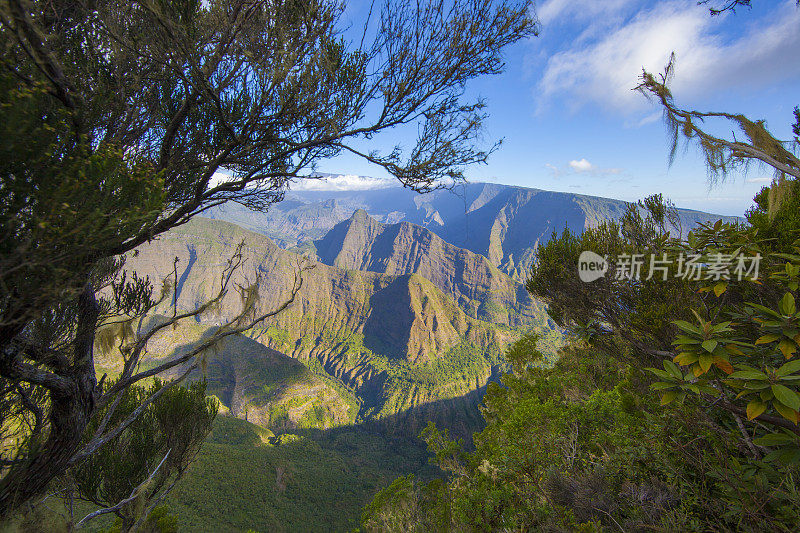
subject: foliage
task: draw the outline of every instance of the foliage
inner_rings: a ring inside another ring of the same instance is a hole
[[[650,400],[647,373],[591,349],[568,348],[552,369],[538,367],[542,356],[530,351],[511,374],[504,375],[502,386],[492,384],[483,402],[487,428],[474,436],[476,450],[470,453],[431,426],[423,433],[438,465],[450,474],[450,479],[419,483],[412,478],[402,478],[380,492],[362,515],[362,525],[366,531],[402,530],[423,531],[569,530],[574,531],[617,530],[678,530],[719,529],[760,530],[765,527],[786,532],[798,516],[792,508],[798,501],[791,476],[763,463],[743,463],[741,449],[722,431],[716,419],[684,408],[662,408]]]
[[[692,321],[677,320],[674,324],[682,331],[673,342],[678,353],[673,360],[690,372],[683,375],[672,362],[664,361],[664,370],[652,369],[661,380],[652,386],[662,391],[662,403],[684,399],[687,393],[697,395],[738,415],[761,421],[743,437],[755,437],[754,443],[774,448],[764,459],[793,463],[800,462],[800,454],[796,453],[800,431],[797,427],[800,398],[796,381],[800,380],[800,362],[794,358],[800,346],[800,315],[795,302],[800,276],[799,240],[792,253],[763,253],[758,283],[750,279],[723,279],[698,287],[700,292],[713,292],[714,297],[706,303],[706,309],[694,309]],[[710,228],[702,228],[690,237],[688,246],[708,261],[718,254],[730,256],[740,250],[762,253],[756,227],[742,230],[718,224]],[[760,458],[763,452],[753,448],[755,457]]]
[[[765,187],[754,197],[754,204],[746,213],[747,220],[752,225],[759,228],[759,235],[763,241],[759,245],[767,251],[776,252],[789,250],[800,232],[800,218],[794,215],[800,210],[800,181],[792,180],[785,183],[780,189],[781,201],[779,207],[772,206],[772,211],[770,210],[771,202],[770,197],[774,198],[777,193],[775,187]]]
[[[362,524],[369,531],[418,516],[412,530],[555,530],[638,529],[788,531],[798,520],[798,407],[799,343],[797,294],[800,277],[797,252],[780,247],[797,236],[798,212],[786,209],[798,199],[787,198],[777,218],[768,217],[758,204],[749,214],[750,227],[719,222],[700,225],[683,240],[671,237],[667,230],[671,207],[659,197],[651,197],[631,207],[618,223],[608,222],[577,236],[567,231],[541,246],[527,288],[547,302],[552,318],[569,332],[571,341],[553,368],[545,364],[533,338],[524,338],[506,350],[513,372],[502,377],[502,386],[491,383],[484,399],[485,429],[474,437],[476,452],[469,453],[432,427],[423,433],[439,466],[450,474],[449,480],[422,484],[406,479],[381,493],[365,511]],[[608,257],[609,269],[605,277],[586,284],[578,278],[576,265],[583,249]],[[638,276],[627,275],[619,255],[669,257],[665,270],[649,278],[647,263]],[[685,274],[690,256],[706,270],[696,279]],[[739,257],[760,257],[758,273]],[[730,274],[713,273],[724,257]]]
[[[173,515],[169,514],[169,509],[165,506],[158,506],[148,516],[142,524],[139,530],[144,533],[178,533],[178,519]],[[124,527],[123,520],[118,518],[110,528],[102,533],[119,533],[124,531]]]
[[[792,126],[792,130],[795,136],[795,141],[796,143],[800,142],[800,139],[797,138],[800,137],[800,106],[797,106],[794,111],[795,122]]]
[[[413,472],[423,479],[430,479],[433,469],[426,464],[427,453],[418,442],[391,440],[357,426],[318,430],[296,430],[277,439],[259,437],[260,428],[240,419],[220,416],[215,421],[212,433],[184,478],[166,500],[178,518],[180,527],[188,531],[243,531],[249,528],[258,531],[344,531],[356,526],[360,508],[365,505],[378,489],[403,473]]]
[[[800,165],[791,143],[776,140],[763,123],[738,114],[689,111],[678,108],[668,87],[675,55],[660,78],[645,71],[638,90],[661,104],[672,141],[671,160],[681,139],[699,142],[713,180],[755,160],[775,169],[776,180],[760,194],[748,215],[750,226],[722,223],[702,224],[685,237],[669,235],[676,218],[673,207],[656,195],[631,206],[618,223],[608,222],[577,235],[565,230],[540,248],[526,288],[547,303],[551,318],[570,333],[571,342],[551,371],[542,363],[531,338],[509,349],[514,372],[503,377],[503,386],[491,385],[484,399],[487,428],[475,436],[476,450],[471,455],[432,426],[424,433],[438,464],[451,474],[447,480],[421,485],[405,477],[380,493],[361,517],[367,531],[407,523],[411,530],[525,531],[530,530],[683,530],[792,531],[799,522],[800,423],[800,318],[797,301],[800,278],[800,217],[797,181]],[[605,258],[607,274],[592,282],[581,281],[576,266],[583,251],[591,251]],[[705,120],[727,120],[745,135],[743,140],[712,136],[704,128]],[[748,0],[714,3],[712,15],[750,4]]]
[[[119,517],[121,530],[126,532],[141,518],[146,519],[150,506],[154,507],[162,500],[183,475],[210,431],[219,406],[215,400],[205,397],[205,382],[196,382],[187,387],[173,387],[155,401],[124,431],[81,464],[70,470],[69,482],[74,483],[79,498],[107,509],[114,508],[114,513]],[[96,420],[86,428],[86,441],[90,440],[100,424],[114,424],[127,417],[147,398],[163,387],[163,383],[157,380],[148,388],[133,386],[121,392],[116,410],[101,409]],[[117,507],[121,501],[128,501],[125,505]]]
[[[800,177],[800,160],[792,151],[791,143],[780,141],[767,130],[765,120],[752,120],[741,114],[718,112],[704,112],[680,109],[674,102],[672,94],[668,86],[674,73],[675,57],[673,53],[664,72],[657,77],[647,71],[643,71],[640,84],[636,89],[649,98],[654,98],[664,110],[664,119],[671,137],[670,163],[674,159],[681,137],[688,142],[694,140],[698,143],[705,157],[711,179],[725,177],[734,168],[745,167],[751,162],[755,161],[768,166],[775,170],[779,183],[787,175],[796,178]],[[745,140],[729,139],[714,136],[703,129],[705,121],[719,119],[730,123],[744,135]]]

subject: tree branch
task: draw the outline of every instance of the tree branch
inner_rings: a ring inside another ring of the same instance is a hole
[[[79,527],[85,523],[95,518],[104,514],[112,513],[118,511],[125,505],[136,499],[147,488],[154,477],[171,453],[171,449],[169,449],[158,465],[149,476],[145,480],[132,490],[130,496],[122,500],[113,506],[111,507],[100,509],[88,514],[75,525]]]

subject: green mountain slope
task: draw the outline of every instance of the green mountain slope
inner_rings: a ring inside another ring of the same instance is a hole
[[[306,392],[318,400],[303,401],[303,394],[285,393],[295,400],[282,402],[287,409],[303,406],[303,410],[288,414],[296,426],[307,412],[318,408],[331,389],[346,405],[351,394],[359,407],[354,419],[374,420],[436,401],[463,397],[484,386],[501,360],[502,350],[520,334],[515,328],[469,316],[453,299],[420,274],[393,275],[344,269],[319,263],[304,275],[304,286],[294,305],[237,341],[234,347],[223,347],[221,358],[208,361],[220,386],[215,391],[239,417],[249,412],[271,429],[278,429],[275,416],[269,415],[271,392],[263,392],[265,378],[258,375],[257,369],[269,365],[271,355],[248,355],[248,350],[265,346],[294,358],[329,383],[322,389],[306,384]],[[139,249],[138,255],[130,257],[126,266],[157,281],[173,274],[173,258],[177,257],[176,308],[192,310],[215,294],[226,261],[241,240],[247,241],[243,251],[244,265],[234,276],[234,283],[244,286],[257,282],[259,289],[258,311],[272,310],[288,298],[300,256],[277,247],[267,238],[225,222],[198,218]],[[234,317],[241,308],[241,296],[232,290],[216,309],[198,317],[195,335],[207,334],[208,329]],[[150,351],[167,354],[169,350],[197,339],[178,333],[177,337]],[[333,425],[352,419],[339,407],[329,414],[315,411]],[[545,316],[534,315],[529,323],[551,336]],[[172,302],[164,302],[158,311],[166,315]],[[261,357],[261,363],[254,363],[254,357]]]
[[[346,427],[323,431],[308,430],[271,439],[260,427],[234,417],[218,416],[211,434],[185,476],[166,500],[171,513],[178,517],[180,531],[241,532],[251,530],[259,532],[323,532],[352,530],[358,524],[362,508],[380,488],[398,476],[412,472],[426,480],[437,470],[428,464],[428,456],[423,446],[411,442],[395,440],[358,427]]]

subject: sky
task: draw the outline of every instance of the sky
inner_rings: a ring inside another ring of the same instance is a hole
[[[501,147],[486,164],[466,168],[468,181],[490,182],[616,198],[631,202],[653,193],[662,193],[680,207],[741,216],[752,203],[752,197],[772,179],[771,169],[752,166],[746,174],[736,172],[712,188],[701,153],[692,146],[680,151],[671,167],[668,160],[669,141],[659,108],[634,90],[643,67],[653,73],[663,70],[672,51],[676,53],[675,76],[671,86],[676,104],[683,108],[741,113],[752,119],[764,119],[771,132],[780,139],[791,139],[792,110],[800,103],[800,12],[794,0],[754,0],[752,6],[711,18],[707,6],[698,6],[696,0],[547,0],[536,2],[535,12],[541,26],[539,35],[511,46],[505,55],[506,69],[501,75],[476,79],[468,87],[469,96],[482,96],[487,102],[486,140],[504,139]],[[320,162],[319,171],[349,175],[330,186],[340,189],[379,186],[378,180],[365,184],[355,176],[387,177],[385,172],[351,155]],[[375,147],[382,148],[396,142],[390,131]]]

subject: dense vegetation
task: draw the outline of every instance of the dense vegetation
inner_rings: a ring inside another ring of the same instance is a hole
[[[427,463],[428,455],[423,447],[413,441],[391,439],[358,426],[325,430],[304,430],[271,438],[258,427],[238,419],[219,416],[211,435],[184,479],[168,500],[169,509],[177,518],[182,530],[191,531],[316,531],[347,531],[358,524],[360,510],[378,489],[403,473],[414,472],[426,479],[436,472]]]
[[[541,248],[527,288],[548,302],[552,318],[571,331],[572,341],[553,368],[546,367],[532,337],[516,343],[506,354],[514,370],[488,389],[482,410],[487,427],[475,437],[476,450],[469,454],[431,425],[424,434],[439,466],[450,473],[449,479],[420,484],[411,476],[397,479],[366,508],[362,523],[367,530],[626,530],[699,530],[792,531],[800,523],[799,496],[800,433],[798,429],[800,317],[796,303],[800,270],[800,214],[795,207],[800,190],[794,181],[771,217],[767,190],[758,195],[745,227],[718,222],[691,231],[686,241],[670,238],[664,223],[671,207],[655,196],[630,209],[619,225],[610,222],[576,236],[566,231]],[[761,255],[760,274],[696,280],[677,276],[673,263],[665,280],[617,276],[623,267],[612,263],[609,276],[590,283],[579,281],[575,267],[582,249],[615,258],[624,253],[695,254],[708,269],[718,255]]]

